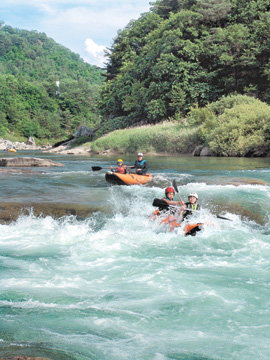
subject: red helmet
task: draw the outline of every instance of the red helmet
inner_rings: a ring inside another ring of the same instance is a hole
[[[175,191],[173,187],[167,187],[165,190],[165,194],[170,193],[175,193]]]

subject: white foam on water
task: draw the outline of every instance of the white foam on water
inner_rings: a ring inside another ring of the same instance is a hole
[[[263,234],[260,227],[249,221],[242,221],[240,216],[228,212],[224,215],[233,221],[218,219],[205,208],[196,214],[194,221],[209,223],[196,237],[185,237],[181,228],[171,232],[166,232],[148,218],[154,209],[151,204],[154,197],[162,198],[164,190],[157,187],[135,187],[112,187],[108,189],[108,201],[112,211],[110,215],[94,214],[91,218],[80,221],[74,217],[65,217],[58,220],[48,217],[21,216],[17,221],[9,225],[0,225],[1,236],[0,241],[1,291],[0,306],[4,313],[3,327],[12,333],[16,341],[37,342],[42,338],[53,348],[62,348],[72,352],[77,359],[91,357],[93,353],[106,360],[147,359],[170,359],[170,353],[203,355],[210,358],[224,359],[229,357],[238,360],[254,360],[255,350],[260,351],[261,360],[267,360],[269,353],[263,342],[269,330],[267,319],[269,315],[269,277],[270,235]],[[268,196],[268,190],[263,186],[223,187],[198,183],[195,188],[202,194],[209,192],[237,193],[247,191],[253,194],[264,193]],[[188,184],[181,188],[181,194],[187,194],[196,185]],[[23,324],[23,332],[16,328],[17,323]]]

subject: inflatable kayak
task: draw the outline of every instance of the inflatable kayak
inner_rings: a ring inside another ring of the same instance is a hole
[[[145,184],[150,181],[153,177],[151,174],[140,175],[136,174],[125,174],[115,173],[110,171],[105,174],[105,180],[109,183],[113,185],[140,185]]]
[[[199,223],[195,224],[186,224],[184,228],[184,229],[185,236],[192,235],[190,236],[195,236],[198,231],[201,231],[204,224],[202,223]]]
[[[11,152],[17,152],[17,150],[13,149],[9,149],[6,151]]]
[[[151,218],[154,220],[160,219],[160,224],[162,225],[163,224],[167,225],[170,232],[174,230],[175,228],[180,227],[181,227],[181,222],[179,222],[179,219],[175,216],[170,214],[165,217],[160,217],[160,213],[158,209],[152,213]],[[189,224],[185,224],[184,228],[183,228],[185,236],[192,235],[190,236],[195,236],[197,232],[202,230],[203,223],[187,223]]]

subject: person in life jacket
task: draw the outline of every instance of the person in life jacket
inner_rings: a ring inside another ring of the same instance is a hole
[[[183,219],[185,219],[190,216],[194,214],[195,214],[196,210],[200,210],[200,206],[197,202],[198,198],[198,194],[195,192],[191,192],[188,197],[188,202],[187,202],[182,206],[183,212]]]
[[[167,187],[165,190],[165,196],[162,200],[166,202],[167,202],[168,205],[172,205],[175,206],[179,205],[183,205],[185,204],[181,201],[175,201],[173,200],[175,193],[175,191],[173,187]]]
[[[166,206],[159,207],[159,214],[163,213],[161,212],[165,212],[169,211],[170,214],[174,214],[179,210],[183,209],[179,207],[177,210],[177,206],[182,206],[185,204],[181,201],[175,201],[173,200],[175,193],[175,191],[173,187],[167,187],[165,190],[165,196],[166,197],[162,198],[163,202],[168,204],[167,208]],[[169,207],[172,206],[174,207]]]
[[[173,231],[175,228],[180,226],[181,224],[181,220],[180,222],[179,217],[180,213],[181,215],[182,207],[185,204],[181,201],[177,201],[173,200],[175,193],[175,191],[173,187],[167,187],[165,190],[165,196],[162,200],[164,204],[165,205],[160,206],[158,210],[157,210],[153,213],[154,217],[152,218],[156,219],[156,217],[162,215],[166,215],[166,217],[165,218],[161,218],[160,224],[165,224],[169,230],[169,231]]]
[[[112,167],[111,165],[111,170],[117,173],[124,174],[128,173],[127,172],[127,167],[124,163],[122,159],[118,159],[117,162],[117,167]]]
[[[137,174],[141,175],[145,175],[146,174],[148,169],[148,165],[146,161],[146,160],[143,159],[143,153],[138,153],[137,155],[137,159],[134,164],[134,168],[135,168]]]

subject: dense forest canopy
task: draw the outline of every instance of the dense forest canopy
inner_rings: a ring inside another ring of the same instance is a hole
[[[270,53],[270,9],[269,0],[159,0],[152,3],[150,11],[141,15],[138,20],[130,22],[116,37],[110,50],[107,54],[107,81],[103,88],[100,103],[101,110],[108,124],[115,122],[118,127],[142,123],[156,123],[169,118],[185,115],[193,104],[202,106],[217,100],[222,96],[238,93],[254,96],[266,102],[270,101],[269,85],[270,73],[269,57]]]
[[[87,64],[76,54],[47,37],[44,33],[15,29],[2,23],[0,27],[0,136],[3,137],[11,132],[15,135],[32,136],[41,139],[66,137],[80,125],[84,125],[94,127],[99,125],[100,117],[97,108],[97,104],[100,87],[103,81],[101,68]]]

